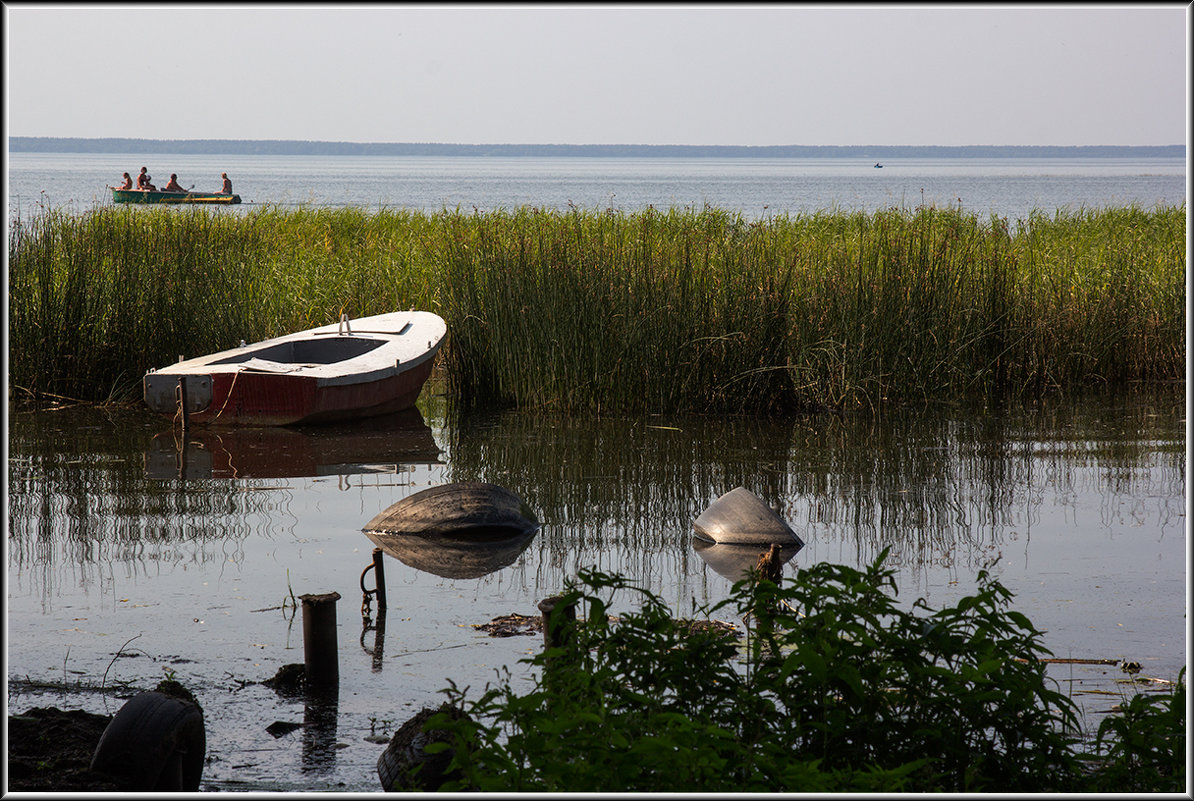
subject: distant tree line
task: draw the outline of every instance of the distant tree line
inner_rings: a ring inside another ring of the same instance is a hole
[[[393,156],[450,156],[671,158],[862,158],[875,160],[905,158],[1021,158],[1186,157],[1186,145],[1150,146],[1011,146],[989,145],[953,146],[900,146],[878,145],[854,146],[803,145],[749,146],[719,145],[626,145],[390,143],[368,143],[286,140],[171,139],[25,137],[8,137],[8,152],[218,155]]]

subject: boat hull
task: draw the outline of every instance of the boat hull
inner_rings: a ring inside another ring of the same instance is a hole
[[[153,411],[170,416],[180,415],[179,397],[185,397],[187,422],[202,425],[240,425],[279,426],[322,423],[371,417],[411,409],[431,372],[435,356],[447,332],[441,318],[423,311],[372,316],[314,329],[186,361],[146,374],[143,380],[144,401]]]
[[[118,203],[189,204],[233,205],[242,203],[239,195],[233,194],[180,192],[170,192],[139,190],[127,190],[113,189],[113,202]]]
[[[512,564],[527,547],[540,527],[535,515],[519,496],[502,486],[480,482],[459,482],[433,487],[410,495],[385,509],[366,524],[362,531],[382,550],[411,567],[447,578],[477,578]]]
[[[695,536],[708,541],[722,544],[761,545],[778,544],[782,546],[803,547],[803,542],[790,526],[757,496],[743,487],[737,487],[716,500],[693,522]]]

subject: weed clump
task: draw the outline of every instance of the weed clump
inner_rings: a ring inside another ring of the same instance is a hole
[[[444,691],[451,705],[467,713],[468,721],[437,717],[428,724],[453,733],[453,763],[462,778],[443,788],[491,791],[678,792],[1050,792],[1084,790],[1120,780],[1116,770],[1131,769],[1134,782],[1182,786],[1182,747],[1161,743],[1171,730],[1185,727],[1176,710],[1144,721],[1143,702],[1134,702],[1123,726],[1136,732],[1149,731],[1154,739],[1128,738],[1135,762],[1118,752],[1093,761],[1079,753],[1075,704],[1046,677],[1042,633],[1009,606],[1011,592],[983,572],[976,593],[947,608],[932,611],[920,599],[906,610],[895,602],[894,572],[880,567],[885,555],[863,571],[826,562],[803,570],[799,579],[782,588],[767,580],[739,581],[729,599],[707,611],[731,607],[753,625],[743,645],[712,630],[680,625],[657,596],[597,570],[582,571],[561,602],[586,607],[569,632],[567,647],[548,649],[527,661],[539,670],[532,690],[518,695],[508,679],[472,698],[453,684]],[[610,619],[606,595],[629,592],[640,598],[639,609]]]

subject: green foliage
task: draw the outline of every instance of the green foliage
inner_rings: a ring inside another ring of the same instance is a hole
[[[250,342],[338,320],[341,311],[354,317],[432,304],[427,262],[405,240],[419,235],[420,224],[402,213],[368,215],[349,209],[336,212],[256,210],[242,216],[211,209],[100,207],[79,217],[51,211],[9,227],[10,360],[12,384],[33,391],[96,401],[139,399],[144,372],[178,360],[233,347],[242,339]]]
[[[983,572],[977,593],[937,612],[918,601],[907,611],[896,604],[893,572],[880,567],[885,555],[864,571],[824,562],[802,571],[799,579],[781,588],[765,580],[738,582],[728,600],[707,611],[730,609],[754,623],[744,648],[713,631],[684,625],[672,618],[658,597],[596,570],[582,571],[557,607],[573,603],[588,613],[571,627],[568,641],[527,661],[539,670],[532,689],[520,696],[507,679],[474,699],[453,684],[444,692],[469,721],[434,720],[428,724],[454,732],[454,766],[462,770],[462,780],[448,788],[495,791],[674,792],[809,792],[854,791],[1043,792],[1082,789],[1085,778],[1073,747],[1076,722],[1074,703],[1051,687],[1043,669],[1041,635],[1024,616],[1007,608],[1011,593]],[[636,594],[639,608],[613,620],[607,615],[614,594]]]
[[[1185,205],[1147,211],[1131,208],[1030,215],[1014,225],[948,207],[783,215],[755,221],[715,208],[636,212],[519,209],[479,213],[257,208],[241,215],[220,209],[100,208],[76,217],[52,210],[10,226],[10,369],[15,386],[98,401],[139,397],[141,376],[152,366],[337,320],[416,306],[444,315],[451,337],[443,353],[457,397],[481,404],[618,414],[717,411],[780,411],[806,407],[876,407],[889,401],[951,398],[966,394],[1034,397],[1058,390],[1185,378]]]
[[[1107,717],[1100,723],[1096,744],[1098,751],[1095,761],[1094,789],[1109,792],[1186,792],[1186,693],[1184,668],[1172,692],[1164,695],[1137,693],[1121,706],[1121,714]]]

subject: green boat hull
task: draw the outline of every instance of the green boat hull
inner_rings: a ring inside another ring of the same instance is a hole
[[[229,205],[242,203],[239,195],[233,194],[182,192],[173,192],[113,189],[113,202],[118,203],[214,204]]]

